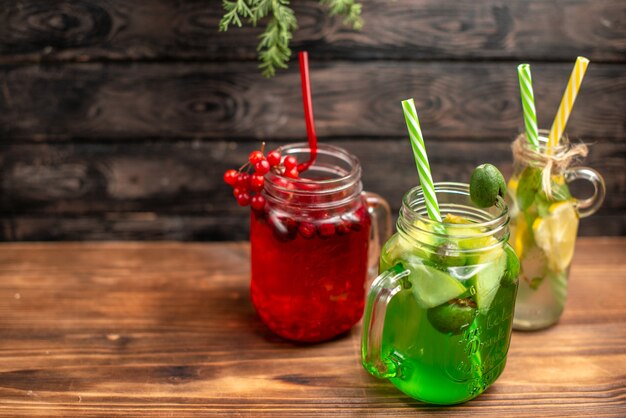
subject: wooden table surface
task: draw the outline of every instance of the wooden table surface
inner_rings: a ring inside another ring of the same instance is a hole
[[[401,394],[388,382],[370,377],[359,364],[360,325],[340,339],[317,345],[296,345],[272,335],[257,318],[249,299],[249,258],[247,243],[98,243],[0,244],[0,416],[48,415],[53,416],[126,416],[152,414],[163,416],[214,415],[255,416],[369,415],[412,416],[427,414],[462,416],[489,414],[496,416],[626,416],[626,239],[580,238],[571,275],[571,292],[565,313],[559,325],[537,333],[514,333],[506,369],[498,381],[479,398],[457,407],[426,406]]]

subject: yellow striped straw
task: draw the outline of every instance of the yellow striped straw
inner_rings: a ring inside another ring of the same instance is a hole
[[[577,95],[579,90],[589,62],[588,58],[578,57],[570,77],[569,81],[550,131],[546,150],[548,154],[552,154],[552,149],[558,145],[559,141],[565,130],[565,127],[573,107]]]

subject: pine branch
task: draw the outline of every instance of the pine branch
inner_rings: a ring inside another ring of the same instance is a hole
[[[223,0],[223,7],[226,12],[220,21],[219,26],[219,31],[227,31],[229,26],[233,24],[242,27],[242,20],[247,20],[254,24],[256,21],[255,17],[251,8],[250,9],[251,4],[257,2],[254,0],[234,0],[236,1]]]
[[[363,25],[363,21],[361,15],[361,5],[352,0],[320,0],[320,3],[329,7],[330,11],[329,16],[341,15],[344,16],[344,24],[352,26],[356,31],[362,29]]]
[[[254,6],[253,12],[257,21],[267,16],[273,9],[273,0],[254,0],[255,5]]]
[[[290,0],[223,0],[223,8],[225,12],[219,24],[219,31],[227,31],[230,25],[243,26],[244,22],[255,26],[261,19],[270,18],[264,31],[259,37],[260,41],[257,48],[262,74],[267,77],[272,77],[278,68],[286,68],[291,55],[289,44],[297,27],[297,20],[294,12],[289,6]],[[363,25],[361,14],[361,5],[352,0],[320,0],[320,3],[329,7],[329,15],[339,15],[344,16],[344,23],[350,25],[355,29],[361,29]]]
[[[293,32],[297,27],[297,22],[295,14],[291,8],[287,6],[290,2],[287,0],[261,0],[259,8],[267,7],[264,11],[272,13],[272,17],[267,26],[263,34],[260,35],[260,42],[257,49],[261,63],[259,67],[265,77],[272,77],[275,73],[277,68],[287,68],[287,63],[291,55],[291,51],[289,47],[289,43],[293,36]],[[262,11],[257,15],[262,16]]]

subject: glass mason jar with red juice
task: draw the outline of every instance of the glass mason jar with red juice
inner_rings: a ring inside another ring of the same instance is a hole
[[[314,162],[296,178],[288,178],[273,171],[267,172],[263,194],[266,202],[262,210],[251,210],[251,293],[253,304],[264,323],[276,334],[295,341],[312,342],[327,340],[347,331],[360,320],[363,312],[368,270],[375,274],[379,245],[390,233],[390,216],[388,204],[380,197],[362,190],[360,163],[357,158],[341,148],[328,145],[319,145]],[[283,146],[280,153],[285,157],[294,156],[299,161],[310,161],[310,148],[303,143]]]

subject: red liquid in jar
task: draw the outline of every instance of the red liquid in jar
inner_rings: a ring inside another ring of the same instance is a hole
[[[370,219],[364,203],[359,199],[359,203],[348,212],[330,218],[313,221],[309,220],[298,222],[291,218],[283,218],[280,225],[276,227],[276,218],[263,214],[251,213],[251,253],[252,269],[251,294],[254,305],[263,322],[275,333],[287,339],[305,342],[315,342],[329,339],[348,330],[359,321],[363,312],[368,263],[368,248],[370,233]]]

